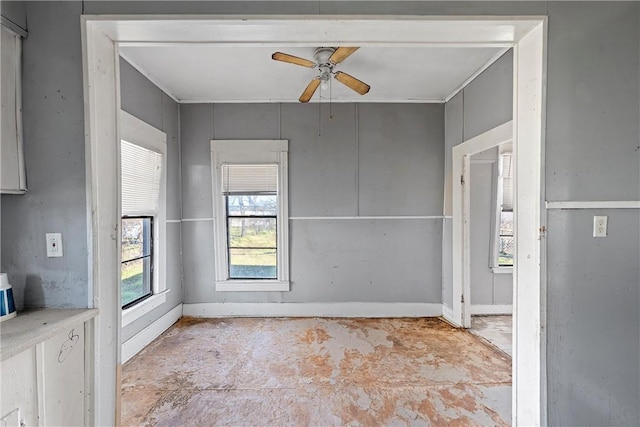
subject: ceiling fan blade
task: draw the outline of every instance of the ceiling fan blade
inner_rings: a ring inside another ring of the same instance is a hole
[[[343,61],[353,53],[360,48],[358,47],[339,47],[331,56],[329,59],[333,64],[338,64]]]
[[[369,92],[370,86],[350,75],[339,71],[335,73],[335,79],[361,95],[364,95]]]
[[[299,99],[299,101],[303,103],[307,103],[312,97],[320,84],[320,79],[317,77],[311,81],[302,94]]]
[[[293,64],[311,68],[315,68],[316,64],[315,62],[302,58],[284,53],[276,52],[272,55],[272,59],[275,60]]]

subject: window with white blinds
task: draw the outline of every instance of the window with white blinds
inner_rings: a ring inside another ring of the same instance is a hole
[[[163,155],[159,153],[129,142],[121,140],[121,183],[122,205],[122,215],[125,216],[157,214],[159,207],[159,200],[162,175]]]
[[[258,164],[252,165],[222,164],[222,192],[227,195],[238,194],[277,194],[278,186],[278,164]]]
[[[212,187],[213,192],[215,281],[216,291],[272,291],[276,292],[289,291],[288,178],[288,140],[212,140],[211,145]]]
[[[502,183],[502,211],[513,211],[513,157],[511,153],[501,155],[501,160],[500,171]]]
[[[122,209],[120,246],[121,252],[121,274],[120,278],[122,315],[122,326],[127,325],[166,301],[167,281],[167,227],[166,223],[167,163],[167,138],[166,133],[122,110],[120,116],[121,142],[120,140],[121,204]]]

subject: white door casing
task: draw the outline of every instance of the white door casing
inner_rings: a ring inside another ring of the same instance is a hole
[[[93,381],[87,388],[89,410],[87,425],[115,425],[119,423],[120,295],[116,286],[119,263],[116,241],[119,233],[119,185],[117,181],[119,136],[119,88],[118,45],[123,44],[136,45],[185,42],[274,45],[288,43],[314,45],[400,46],[407,45],[434,46],[472,46],[514,47],[514,147],[516,159],[515,208],[522,213],[516,217],[516,259],[514,299],[515,333],[512,424],[517,425],[540,425],[545,423],[546,403],[544,368],[545,353],[542,314],[544,310],[544,264],[538,230],[543,221],[541,172],[543,164],[546,52],[546,17],[410,16],[211,16],[167,15],[162,17],[141,15],[123,16],[96,15],[82,17],[82,31],[85,101],[85,119],[89,256],[89,305],[101,309],[88,336],[94,348],[93,365],[87,370]],[[462,318],[462,303],[458,314]]]

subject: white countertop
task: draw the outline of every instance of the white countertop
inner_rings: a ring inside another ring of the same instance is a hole
[[[19,312],[15,318],[0,323],[0,361],[3,361],[28,349],[64,331],[68,328],[87,321],[98,315],[98,309],[44,309],[30,309]]]

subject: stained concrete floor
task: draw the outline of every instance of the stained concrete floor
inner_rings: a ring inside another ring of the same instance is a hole
[[[508,315],[500,315],[492,316],[473,316],[472,321],[471,332],[483,338],[496,347],[510,356],[512,356],[512,316]]]
[[[183,318],[122,367],[122,425],[191,426],[235,425],[244,426],[414,425],[418,426],[463,425],[508,425],[511,412],[511,358],[466,331],[455,329],[438,319],[324,319],[314,318],[292,319],[259,318],[205,319]]]

